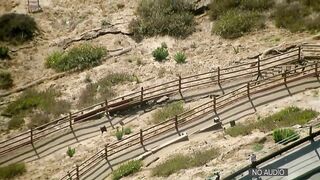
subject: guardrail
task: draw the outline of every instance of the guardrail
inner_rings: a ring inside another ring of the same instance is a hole
[[[231,180],[242,174],[252,168],[256,168],[257,166],[262,164],[290,150],[308,141],[312,140],[316,137],[320,135],[320,130],[314,131],[319,125],[319,123],[316,123],[314,124],[306,127],[303,129],[308,128],[309,130],[309,132],[308,136],[302,138],[289,144],[284,147],[261,158],[254,162],[252,162],[246,166],[229,175],[225,177],[222,178],[226,180]],[[277,144],[275,145],[281,144],[285,145],[285,144],[298,137],[300,137],[296,135],[292,135],[294,136],[288,137],[289,138],[283,140]],[[272,148],[275,149],[275,147]]]
[[[102,114],[108,115],[113,112],[125,109],[129,107],[142,104],[148,101],[157,99],[167,95],[178,93],[182,94],[182,92],[188,90],[212,84],[218,84],[221,88],[221,83],[228,82],[235,78],[253,76],[259,77],[265,72],[270,71],[275,67],[284,66],[294,62],[298,62],[304,57],[302,56],[309,57],[304,53],[308,53],[314,57],[314,53],[320,53],[320,45],[304,45],[293,49],[291,51],[264,59],[257,58],[259,59],[250,62],[226,68],[218,68],[212,71],[191,76],[183,77],[179,76],[177,80],[170,81],[162,84],[150,87],[141,87],[140,91],[133,92],[111,100],[102,102],[96,104],[73,113],[69,113],[69,115],[27,131],[4,141],[0,141],[0,155],[4,155],[9,152],[28,145],[33,145],[37,141],[62,130],[69,129],[74,132],[72,125],[85,121]]]
[[[126,149],[138,146],[144,146],[144,144],[151,141],[170,131],[175,131],[180,134],[179,128],[180,129],[188,124],[193,123],[205,116],[211,113],[216,113],[217,111],[245,98],[251,98],[252,95],[272,89],[293,82],[312,76],[317,76],[318,78],[320,73],[318,69],[319,62],[314,63],[290,70],[280,74],[262,80],[250,82],[233,91],[218,97],[213,97],[213,99],[202,104],[188,111],[178,115],[171,119],[145,129],[122,140],[107,145],[97,153],[79,165],[74,169],[68,172],[62,179],[71,179],[76,178],[78,179],[83,176],[103,160],[107,160],[112,156],[121,152]]]

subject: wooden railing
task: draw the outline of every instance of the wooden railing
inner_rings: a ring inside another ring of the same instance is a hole
[[[319,63],[315,61],[315,63],[308,64],[285,72],[262,80],[250,82],[233,91],[218,97],[216,97],[192,109],[166,121],[142,130],[138,133],[136,133],[122,140],[107,145],[97,153],[89,158],[72,170],[61,179],[69,179],[82,177],[102,161],[104,160],[108,161],[116,155],[127,149],[134,147],[144,146],[144,144],[148,143],[166,133],[171,131],[175,131],[179,134],[180,133],[179,129],[191,123],[194,123],[203,117],[211,113],[216,113],[217,111],[227,107],[245,98],[249,98],[253,95],[281,86],[309,77],[315,76],[319,77],[320,71],[318,71]]]
[[[148,101],[160,98],[166,95],[170,95],[178,93],[182,93],[187,90],[193,89],[213,84],[217,84],[221,86],[221,83],[229,82],[236,78],[247,77],[255,77],[262,74],[267,71],[271,71],[272,68],[296,62],[303,58],[304,53],[308,53],[313,56],[320,53],[320,45],[303,45],[283,54],[263,59],[259,59],[246,63],[226,68],[218,68],[212,71],[191,76],[184,77],[180,77],[176,80],[171,81],[158,85],[150,87],[141,87],[140,91],[133,92],[111,100],[101,102],[75,112],[69,114],[69,115],[27,131],[4,141],[0,142],[0,155],[4,155],[10,152],[27,145],[32,145],[37,141],[55,133],[63,130],[70,129],[72,132],[74,124],[89,120],[99,115],[104,114],[108,115],[113,112],[122,110],[126,108],[144,103]],[[222,98],[227,96],[221,96]]]

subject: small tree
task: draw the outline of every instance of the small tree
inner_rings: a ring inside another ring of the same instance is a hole
[[[13,84],[13,79],[12,81],[11,75],[10,73],[6,71],[1,71],[0,69],[0,89],[6,89],[10,88]]]
[[[0,59],[4,59],[9,57],[8,52],[9,54],[9,48],[5,46],[0,46]]]
[[[76,151],[75,152],[75,148],[68,147],[67,154],[70,158],[73,157]]]

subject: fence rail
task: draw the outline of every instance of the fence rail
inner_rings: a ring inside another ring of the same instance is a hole
[[[194,123],[204,116],[210,113],[215,113],[231,104],[232,104],[245,98],[250,98],[254,94],[272,89],[307,77],[314,76],[318,77],[320,73],[317,68],[319,64],[318,62],[299,67],[290,71],[286,71],[282,74],[275,75],[273,78],[268,78],[257,81],[248,82],[247,84],[240,87],[227,94],[212,99],[184,113],[178,115],[166,121],[145,129],[120,141],[115,142],[112,144],[108,144],[105,149],[100,150],[99,152],[84,162],[77,166],[77,170],[73,170],[65,176],[61,179],[66,179],[79,178],[87,172],[92,169],[103,160],[107,160],[126,149],[132,148],[138,146],[142,146],[153,139],[161,136],[161,135],[170,131],[176,131],[179,135],[179,129],[186,126],[187,124]],[[76,172],[80,172],[81,175],[78,176]]]
[[[252,62],[241,64],[226,68],[218,68],[212,71],[191,76],[184,77],[180,77],[176,80],[171,81],[151,87],[141,87],[141,90],[124,95],[111,100],[106,100],[75,112],[48,123],[15,136],[9,139],[0,142],[0,156],[7,154],[7,153],[27,145],[32,145],[36,142],[54,133],[65,130],[69,130],[73,131],[73,125],[86,121],[98,115],[105,114],[109,114],[116,111],[122,110],[128,107],[138,105],[147,101],[158,99],[166,95],[170,95],[183,92],[192,89],[210,85],[211,84],[218,84],[220,87],[222,83],[229,82],[235,78],[247,77],[250,78],[260,76],[261,72],[268,71],[272,71],[272,68],[292,64],[295,62],[299,62],[303,57],[315,56],[315,52],[320,54],[320,45],[303,45],[305,46],[295,48],[289,52],[269,58],[263,59],[258,58],[258,59]],[[217,98],[217,106],[223,98],[230,100],[227,96],[222,96]],[[233,96],[232,93],[228,93],[229,96]],[[243,92],[244,94],[245,90],[240,88]]]

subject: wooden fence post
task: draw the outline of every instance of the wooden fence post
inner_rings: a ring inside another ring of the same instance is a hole
[[[217,115],[216,106],[216,96],[213,96],[213,108],[215,115]]]
[[[33,138],[33,128],[30,128],[30,140],[33,147],[34,147]]]
[[[179,136],[180,136],[180,133],[178,127],[178,116],[176,114],[175,119],[175,128]]]
[[[108,159],[108,145],[110,144],[106,144],[105,147],[105,159],[109,165],[112,171],[113,171],[113,168],[109,160]]]
[[[258,56],[258,78],[262,76],[261,71],[260,67],[261,68],[260,62],[261,60],[260,61],[260,56]]]
[[[179,75],[179,92],[181,95],[181,82],[182,80],[181,75]]]
[[[299,46],[298,55],[299,56],[298,59],[299,57],[298,61],[301,61],[301,45]]]
[[[140,97],[141,104],[143,102],[144,90],[143,86],[142,88],[141,86],[141,99]]]
[[[79,171],[79,167],[80,166],[76,165],[76,174],[77,180],[80,180]]]
[[[284,79],[284,83],[287,84],[287,71],[285,71],[283,75]]]
[[[70,171],[66,172],[68,173],[69,180],[72,180],[72,177]]]
[[[250,83],[248,81],[247,86],[247,94],[250,99]]]
[[[70,111],[69,113],[69,125],[72,132],[74,133],[74,131],[72,125],[73,124],[72,121],[72,115]]]
[[[140,129],[140,143],[143,147],[144,146],[143,143],[143,131],[144,130]]]
[[[310,126],[309,129],[309,134],[311,137],[312,133],[312,126]]]
[[[105,112],[108,119],[110,119],[109,113],[108,102],[106,98],[105,103]]]
[[[220,85],[220,67],[217,68],[218,78],[217,76],[218,80],[218,84]]]
[[[317,76],[318,78],[318,62],[316,62],[315,67],[316,78]]]

